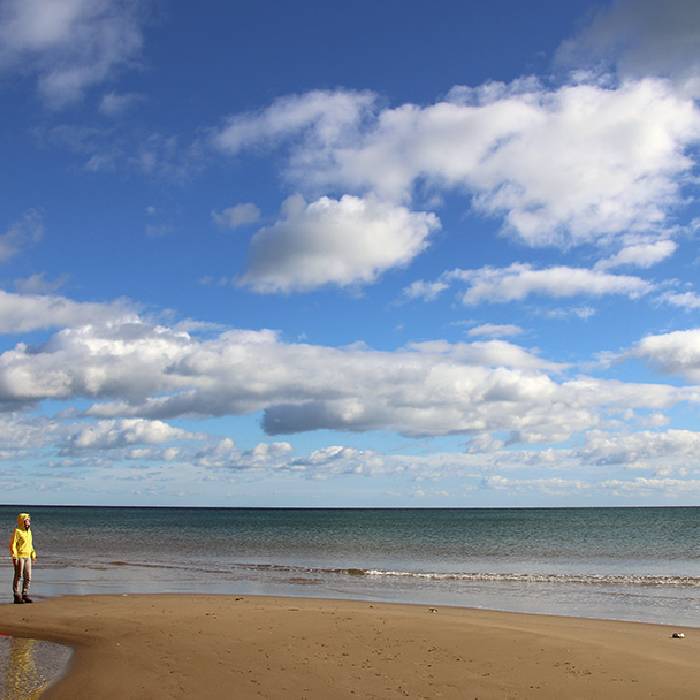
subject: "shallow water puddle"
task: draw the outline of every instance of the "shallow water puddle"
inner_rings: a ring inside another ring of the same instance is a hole
[[[44,690],[64,673],[73,651],[67,646],[26,638],[0,635],[0,700],[33,700],[39,697]]]

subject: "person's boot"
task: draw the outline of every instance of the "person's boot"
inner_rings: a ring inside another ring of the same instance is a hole
[[[19,594],[14,594],[14,603],[17,604],[21,604],[24,602],[22,598]]]
[[[33,601],[28,595],[23,595],[22,598],[21,602],[26,604],[30,604],[34,602]]]

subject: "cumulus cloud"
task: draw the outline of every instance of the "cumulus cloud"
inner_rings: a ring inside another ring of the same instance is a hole
[[[454,344],[443,340],[434,340],[410,343],[408,349],[422,354],[455,359],[467,364],[489,367],[506,367],[524,369],[542,369],[554,372],[560,372],[566,368],[565,364],[546,360],[536,353],[507,341],[499,340],[479,341],[468,343],[458,343]]]
[[[665,431],[643,431],[626,434],[613,434],[597,431],[587,432],[585,447],[577,454],[582,463],[588,463],[598,466],[623,465],[636,468],[647,468],[662,465],[684,466],[697,463],[700,450],[700,433],[687,430],[670,429]]]
[[[482,484],[482,488],[499,490],[514,493],[525,491],[535,491],[547,494],[559,495],[573,491],[581,491],[590,489],[591,485],[581,480],[566,479],[559,477],[551,477],[543,479],[516,479],[505,477],[501,475],[493,475],[484,478]]]
[[[647,336],[640,341],[628,352],[627,356],[640,358],[662,372],[669,374],[682,376],[693,382],[700,382],[700,328],[676,331],[664,334]]]
[[[232,438],[225,438],[214,444],[209,445],[196,453],[194,463],[199,467],[219,469],[231,469],[236,470],[259,469],[272,470],[276,469],[289,468],[289,456],[293,449],[289,442],[260,443],[250,450],[240,450]]]
[[[700,465],[697,458],[700,432],[681,430],[614,432],[599,429],[587,431],[583,447],[514,448],[492,432],[471,432],[465,450],[412,453],[389,452],[332,444],[298,455],[289,442],[262,442],[249,449],[241,449],[231,437],[217,438],[180,429],[163,421],[138,418],[67,424],[42,416],[8,413],[0,415],[0,461],[16,457],[42,459],[55,450],[58,459],[50,459],[51,468],[73,478],[95,469],[111,471],[111,481],[171,477],[170,463],[176,462],[194,478],[207,480],[234,477],[238,473],[261,480],[282,473],[315,480],[348,475],[370,477],[390,476],[410,491],[429,482],[437,486],[442,479],[459,479],[463,488],[497,490],[514,494],[526,492],[557,496],[610,493],[638,495],[658,493],[673,498],[696,489]],[[124,461],[152,463],[135,475]],[[629,469],[648,472],[641,477],[628,478]],[[608,389],[590,386],[591,391]]]
[[[19,405],[48,399],[67,400],[86,398],[95,401],[84,413],[91,418],[114,420],[120,418],[165,420],[180,416],[218,416],[262,413],[262,426],[271,435],[323,429],[360,431],[391,430],[408,435],[480,435],[500,431],[499,439],[514,444],[565,440],[577,432],[604,427],[612,414],[631,409],[663,411],[682,401],[698,401],[700,394],[696,388],[654,384],[636,384],[584,377],[566,378],[568,367],[502,338],[455,344],[442,340],[412,343],[400,349],[379,351],[356,345],[343,348],[284,342],[272,331],[231,330],[199,336],[190,333],[191,324],[170,326],[148,322],[121,306],[81,303],[58,297],[26,296],[1,293],[0,298],[0,327],[9,330],[43,328],[61,322],[73,325],[56,332],[36,348],[21,344],[0,354],[0,410],[8,412]],[[694,338],[687,335],[672,341],[680,356],[674,360],[667,347],[658,350],[652,338],[643,339],[632,351],[635,356],[666,363],[678,372],[697,372],[688,353]]]
[[[172,462],[181,457],[181,449],[173,447],[168,447],[163,449],[145,448],[135,448],[127,450],[122,456],[126,459],[131,460],[155,462]]]
[[[440,226],[438,218],[433,213],[413,212],[404,207],[383,202],[372,197],[364,198],[347,195],[338,200],[324,197],[308,204],[299,196],[290,197],[284,204],[282,218],[271,226],[259,230],[252,239],[249,266],[239,282],[259,292],[277,292],[304,291],[328,284],[343,286],[373,282],[385,270],[408,263],[426,247],[429,234]]]
[[[181,440],[202,437],[158,420],[130,419],[97,421],[80,429],[68,438],[68,450],[97,449],[109,449],[126,447],[139,444],[152,445],[162,444],[174,440]]]
[[[649,75],[669,77],[690,94],[698,94],[700,70],[700,8],[694,0],[668,0],[662,3],[651,0],[617,0],[595,13],[590,21],[577,36],[564,42],[559,48],[557,58],[560,64],[579,67],[586,66],[599,69],[601,64],[613,67],[622,79],[634,79]]]
[[[45,446],[60,431],[57,423],[45,417],[33,417],[17,412],[12,413],[0,413],[0,444],[7,455],[14,454],[16,450],[32,449],[36,450]]]
[[[260,211],[254,203],[240,203],[231,207],[218,211],[214,210],[211,212],[212,218],[217,225],[227,228],[236,228],[248,224],[257,222],[260,218]]]
[[[163,375],[169,364],[185,354],[190,338],[189,333],[126,319],[97,325],[89,324],[59,331],[38,349],[21,344],[0,355],[0,401],[25,402],[49,398],[68,399],[83,396],[116,396],[127,399],[138,398],[179,384],[168,380]]]
[[[12,70],[37,75],[39,93],[50,105],[59,107],[80,98],[86,89],[111,77],[116,70],[134,63],[139,56],[143,41],[142,28],[144,19],[143,4],[136,0],[58,0],[48,3],[37,0],[5,0],[0,5],[0,70]]]
[[[506,268],[485,267],[471,270],[459,269],[445,271],[435,283],[419,281],[417,291],[411,292],[412,286],[403,291],[409,296],[419,297],[422,289],[442,289],[455,282],[465,283],[468,288],[460,297],[465,305],[474,305],[484,302],[502,302],[519,301],[531,295],[541,295],[556,298],[583,296],[623,295],[633,300],[648,293],[654,288],[652,284],[638,277],[612,274],[599,270],[561,266],[541,269],[522,263],[514,263]]]
[[[437,452],[415,455],[359,449],[343,445],[331,445],[314,450],[303,456],[295,457],[285,448],[262,467],[270,472],[283,470],[297,473],[307,478],[318,479],[349,475],[402,477],[415,484],[455,477],[471,488],[492,489],[513,493],[528,492],[574,496],[583,492],[605,492],[616,487],[623,490],[635,490],[640,482],[639,478],[625,478],[625,471],[615,471],[613,462],[594,464],[594,470],[586,469],[591,463],[591,450],[578,452],[568,449],[526,450],[506,450],[496,439],[482,445],[487,449],[470,449],[466,452]],[[661,470],[658,466],[673,452],[677,437],[662,433],[654,444],[660,449],[651,448],[647,466],[654,472],[650,482],[656,483]],[[215,460],[212,464],[203,463],[199,466],[212,467],[229,466],[235,469],[251,468],[241,458],[232,441],[227,439],[208,450],[235,456],[231,459]],[[670,496],[694,488],[694,481],[688,478],[688,469],[667,469],[666,477],[677,471],[677,479],[663,479]],[[612,446],[634,441],[634,436],[608,434],[596,433],[588,448],[607,439]],[[644,433],[636,442],[642,446],[648,439],[653,446],[655,438],[652,433]],[[685,451],[674,462],[688,461],[690,455]],[[572,479],[571,470],[575,470],[581,475]],[[697,439],[688,435],[688,442]],[[642,484],[650,477],[642,477]]]
[[[77,302],[62,296],[34,294],[18,294],[0,290],[0,333],[12,333],[64,326],[77,326],[85,324],[137,318],[136,313],[128,302],[120,301],[103,303],[95,302]]]
[[[37,210],[30,210],[25,213],[21,219],[9,226],[0,236],[0,263],[5,262],[16,255],[23,249],[38,241],[42,238],[44,231],[42,216]]]
[[[10,407],[15,402],[86,397],[98,399],[85,413],[96,418],[136,417],[162,420],[179,416],[222,416],[263,412],[262,425],[270,435],[324,429],[361,431],[383,429],[410,435],[472,434],[506,430],[510,443],[566,440],[572,433],[602,426],[607,412],[632,408],[664,410],[680,401],[695,400],[692,391],[664,385],[626,383],[584,378],[560,381],[556,377],[565,367],[503,340],[461,344],[438,342],[416,344],[396,351],[377,351],[361,347],[337,348],[282,342],[270,331],[229,331],[208,339],[197,339],[186,332],[138,322],[66,329],[57,333],[39,349],[20,345],[0,355],[0,401]]]
[[[677,497],[685,494],[700,492],[700,480],[684,479],[660,478],[637,477],[631,480],[606,480],[600,485],[616,495],[627,495],[635,497],[660,493],[670,497]]]
[[[409,202],[417,184],[465,192],[478,212],[503,218],[506,227],[527,244],[569,246],[584,243],[607,243],[612,238],[634,233],[661,234],[671,211],[682,202],[681,191],[684,179],[692,172],[693,162],[688,152],[700,136],[700,112],[693,100],[678,94],[672,85],[660,79],[640,79],[609,87],[598,84],[568,84],[551,91],[531,80],[453,89],[445,100],[425,106],[412,104],[369,110],[376,101],[368,95],[359,100],[357,93],[316,93],[279,100],[259,114],[235,117],[213,139],[223,150],[235,153],[249,145],[288,139],[292,146],[286,175],[311,191],[333,188],[359,194],[373,193],[385,200]],[[354,105],[339,116],[334,108],[344,100]]]

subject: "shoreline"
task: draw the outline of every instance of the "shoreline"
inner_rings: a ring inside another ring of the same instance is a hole
[[[239,595],[125,594],[51,597],[29,606],[0,605],[0,632],[66,644],[75,650],[67,673],[46,691],[44,698],[213,697],[327,698],[331,694],[343,697],[551,698],[564,697],[697,697],[700,674],[697,660],[700,649],[699,629],[632,622],[401,603],[379,603],[342,599]],[[673,631],[684,631],[686,639],[671,639]]]
[[[450,606],[507,612],[639,622],[700,628],[700,589],[699,585],[648,585],[638,579],[646,577],[623,575],[619,576],[446,574],[428,575],[421,573],[406,575],[349,568],[312,567],[295,564],[237,564],[235,569],[157,563],[145,565],[124,560],[106,560],[84,565],[54,568],[44,561],[40,589],[47,598],[68,595],[129,595],[166,593],[199,595],[207,594],[354,600],[358,601]],[[689,577],[653,575],[654,579],[683,578]],[[585,584],[571,579],[586,578]]]

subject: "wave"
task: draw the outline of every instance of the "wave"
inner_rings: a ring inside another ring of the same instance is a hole
[[[588,584],[654,586],[700,587],[700,577],[683,575],[604,574],[521,573],[461,572],[426,572],[391,570],[372,569],[356,567],[313,567],[279,564],[237,564],[234,568],[251,571],[298,575],[337,575],[357,577],[388,578],[398,578],[431,581],[490,582],[504,582],[546,584]]]
[[[259,563],[247,563],[239,562],[223,565],[219,562],[203,563],[164,561],[111,560],[95,562],[87,565],[83,562],[56,558],[48,564],[49,568],[77,567],[104,570],[111,567],[120,568],[130,567],[151,569],[174,570],[230,576],[244,574],[280,574],[293,577],[300,582],[309,582],[309,577],[330,576],[359,577],[376,581],[396,579],[433,582],[553,584],[609,585],[700,588],[700,576],[682,575],[586,573],[460,572],[433,572],[351,567],[324,567],[289,564]]]
[[[503,573],[481,572],[429,572],[371,569],[355,567],[311,567],[269,564],[243,564],[241,568],[260,571],[273,571],[284,573],[331,574],[357,576],[418,579],[432,581],[494,582],[541,583],[564,584],[562,583],[667,586],[700,587],[700,577],[687,575],[605,574],[521,573],[509,572]]]
[[[429,580],[439,580],[473,582],[500,582],[545,583],[560,584],[564,583],[587,584],[645,585],[652,586],[671,586],[700,587],[700,577],[692,576],[670,575],[600,574],[567,574],[527,573],[493,573],[483,572],[461,573],[445,573],[367,570],[366,574],[370,576],[405,577]]]

